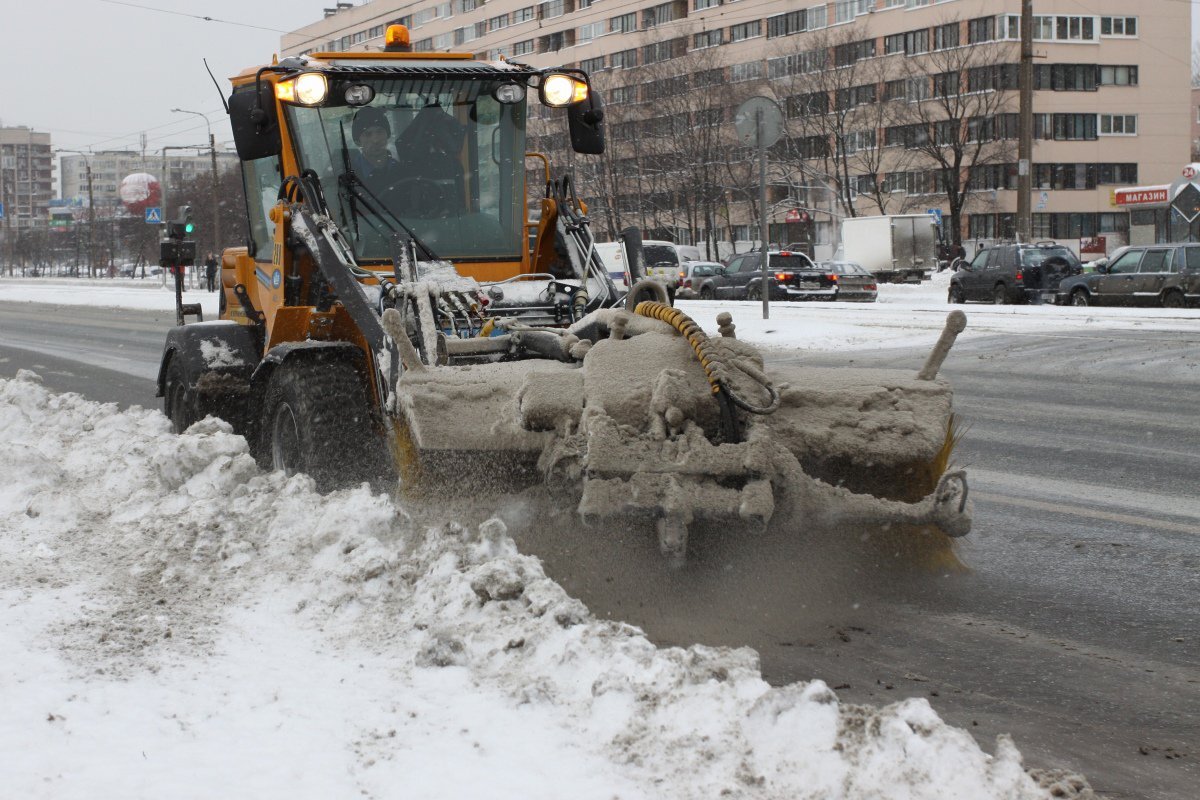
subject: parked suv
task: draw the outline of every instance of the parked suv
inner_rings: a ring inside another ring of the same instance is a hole
[[[769,253],[769,297],[778,300],[809,299],[835,299],[837,291],[836,276],[818,268],[806,254],[798,252],[781,251]],[[717,270],[716,274],[703,280],[698,287],[701,299],[762,299],[761,251],[734,255],[722,269]]]
[[[1115,255],[1109,263],[1097,266],[1095,272],[1072,277],[1059,284],[1056,302],[1081,306],[1094,305],[1135,305],[1180,308],[1200,303],[1200,244],[1168,244],[1130,247]]]
[[[969,300],[990,302],[998,304],[1055,301],[1057,289],[1063,278],[1081,272],[1082,266],[1077,256],[1067,247],[1051,243],[1035,244],[1003,244],[982,250],[968,263],[963,263],[951,278],[948,299],[950,303],[961,303]]]

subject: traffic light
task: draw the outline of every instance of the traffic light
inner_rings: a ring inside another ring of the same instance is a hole
[[[169,239],[182,240],[191,236],[195,229],[192,213],[192,207],[188,205],[179,206],[179,211],[176,219],[167,223],[167,235]]]

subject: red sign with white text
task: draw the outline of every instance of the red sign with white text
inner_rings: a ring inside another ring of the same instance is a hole
[[[1168,187],[1138,188],[1117,190],[1115,194],[1116,203],[1120,205],[1161,204],[1168,202]]]

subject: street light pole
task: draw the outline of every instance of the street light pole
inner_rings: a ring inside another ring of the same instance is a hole
[[[207,116],[202,113],[178,108],[173,108],[171,112],[192,114],[203,117],[208,130],[208,138],[211,161],[212,181],[212,215],[214,243],[214,250],[219,253],[221,249],[222,237],[220,223],[218,175],[218,169],[215,145],[215,139]]]

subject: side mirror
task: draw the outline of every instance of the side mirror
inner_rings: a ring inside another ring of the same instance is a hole
[[[593,89],[589,93],[587,98],[577,103],[568,106],[567,111],[570,137],[573,150],[577,153],[598,155],[605,152],[604,115],[603,105],[600,95]]]
[[[726,270],[724,266],[714,268],[714,274],[720,276],[726,275]]]
[[[1107,263],[1101,263],[1097,262],[1094,268],[1094,272],[1101,274],[1107,274],[1109,270]]]
[[[278,155],[282,152],[282,142],[273,91],[273,84],[265,80],[260,83],[260,91],[257,99],[253,84],[236,89],[229,98],[229,116],[238,158],[245,161]]]

